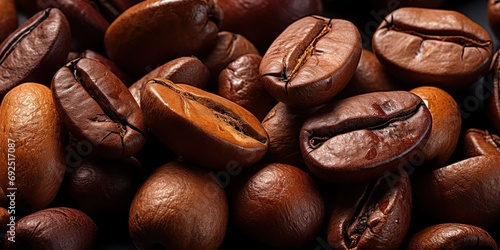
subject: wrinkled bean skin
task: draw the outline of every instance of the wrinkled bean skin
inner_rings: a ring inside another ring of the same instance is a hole
[[[386,171],[393,171],[406,163],[408,157],[417,152],[426,143],[431,130],[432,120],[430,112],[419,97],[407,91],[391,91],[370,93],[347,98],[324,106],[309,117],[302,126],[300,136],[301,153],[308,168],[317,176],[327,181],[346,183],[360,183],[380,178]]]
[[[172,162],[159,167],[142,185],[136,194],[130,209],[129,218],[129,230],[135,246],[139,249],[155,249],[154,246],[166,249],[216,250],[221,245],[226,231],[228,216],[228,206],[225,193],[216,180],[206,171],[184,164],[176,162]]]
[[[469,158],[471,157],[485,155],[500,155],[500,138],[498,135],[489,133],[487,130],[482,130],[471,128],[466,131],[463,142],[464,148],[465,157]]]
[[[497,226],[500,219],[500,201],[498,197],[500,178],[500,156],[496,155],[488,155],[474,157],[434,170],[425,174],[421,177],[415,180],[413,184],[415,202],[414,204],[431,217],[439,221],[463,223],[472,225],[487,229]]]
[[[150,72],[138,80],[132,85],[129,87],[129,91],[140,106],[141,94],[142,90],[148,81],[154,78],[158,78],[167,79],[175,83],[179,83],[191,85],[200,89],[204,89],[207,85],[210,75],[209,69],[197,57],[180,57],[166,63]]]
[[[175,84],[168,80],[162,79],[152,79],[146,85],[141,95],[141,107],[151,132],[159,140],[175,152],[198,165],[212,169],[223,169],[234,161],[241,167],[248,167],[260,161],[267,152],[268,144],[268,136],[258,119],[248,111],[233,102],[221,97],[188,85],[180,84]]]
[[[429,110],[432,117],[432,126],[428,141],[422,148],[421,152],[424,158],[424,163],[436,167],[440,167],[451,157],[458,143],[462,125],[462,118],[456,102],[451,95],[443,90],[436,87],[426,86],[409,90],[414,94],[420,97],[424,102]]]
[[[16,233],[15,242],[8,241],[6,235],[5,240],[5,250],[18,249],[61,250],[69,249],[80,250],[85,250],[92,249],[95,243],[97,236],[97,227],[94,221],[81,211],[72,208],[62,207],[55,207],[42,210],[22,218],[16,224]]]
[[[328,243],[334,249],[350,249],[354,250],[369,249],[379,249],[394,250],[398,249],[409,228],[412,208],[411,186],[409,176],[402,170],[393,175],[394,180],[389,181],[387,176],[380,178],[372,183],[358,186],[345,186],[338,196],[331,214],[327,231]]]
[[[500,132],[500,57],[499,59],[500,52],[497,51],[492,67],[488,75],[488,84],[487,88],[489,89],[488,94],[490,94],[489,98],[486,100],[486,104],[485,108],[486,114],[493,128],[498,132]]]
[[[372,40],[373,50],[377,57],[388,72],[402,82],[414,86],[421,86],[428,85],[450,90],[462,89],[470,85],[487,73],[493,56],[493,43],[490,36],[486,30],[463,14],[455,11],[408,7],[398,9],[387,16],[375,33]]]
[[[249,174],[233,192],[231,202],[231,206],[237,225],[250,236],[270,246],[281,248],[293,248],[303,246],[313,240],[322,226],[325,212],[324,202],[314,182],[305,172],[293,166],[284,164],[274,163],[265,166],[254,174]]]
[[[295,107],[314,107],[325,103],[341,91],[352,77],[355,71],[361,55],[361,39],[357,28],[349,21],[338,19],[330,19],[318,16],[309,16],[301,19],[288,26],[271,45],[263,57],[259,69],[264,85],[270,94],[283,103]]]
[[[71,33],[69,25],[63,13],[57,9],[47,9],[37,13],[25,22],[0,44],[0,99],[12,88],[24,82],[37,82],[48,85],[50,84],[50,80],[59,67],[63,65],[69,52],[71,39]]]
[[[220,9],[212,0],[190,0],[186,1],[164,0],[143,1],[131,7],[124,12],[111,24],[106,32],[104,43],[109,58],[122,68],[134,74],[141,75],[166,62],[182,56],[196,55],[209,47],[215,41],[222,16]]]
[[[68,130],[80,141],[90,142],[94,148],[92,153],[107,158],[127,158],[138,152],[145,143],[146,126],[141,110],[126,87],[106,66],[95,60],[87,58],[81,58],[67,64],[55,74],[52,83],[52,90],[57,109]]]
[[[488,0],[487,11],[487,17],[489,25],[494,34],[497,38],[500,38],[500,2],[496,0]]]
[[[405,250],[433,250],[444,249],[463,250],[474,249],[497,250],[498,246],[493,238],[488,232],[481,228],[469,225],[456,223],[442,223],[444,224],[439,224],[428,227],[422,230],[410,237],[406,245]]]
[[[16,29],[18,25],[16,7],[14,1],[15,0],[1,0],[0,3],[0,43]]]
[[[0,167],[0,186],[7,195],[12,193],[6,189],[9,187],[8,171],[15,170],[16,204],[16,211],[21,214],[42,209],[48,206],[55,197],[62,183],[66,165],[64,145],[65,139],[63,125],[56,111],[56,107],[49,88],[38,83],[23,83],[10,91],[4,98],[0,107],[0,141],[2,149],[0,153],[0,161],[7,163],[9,158],[13,159],[8,154],[7,145],[14,146],[16,152],[9,152],[15,155],[15,166],[10,165],[13,169],[4,164]]]
[[[219,77],[218,92],[219,95],[241,106],[254,114],[259,120],[263,119],[275,104],[276,100],[267,92],[260,77],[259,70],[258,68],[262,58],[256,54],[246,54],[238,58],[229,64],[228,67],[221,72]]]

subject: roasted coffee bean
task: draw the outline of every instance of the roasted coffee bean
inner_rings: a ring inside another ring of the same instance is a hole
[[[500,51],[497,51],[492,67],[488,75],[488,83],[487,88],[489,91],[485,94],[490,94],[486,102],[485,110],[491,125],[496,131],[500,132],[500,60],[499,55],[500,57]]]
[[[62,11],[67,18],[71,28],[72,42],[71,49],[76,50],[81,50],[91,48],[98,48],[102,47],[104,35],[109,25],[109,23],[92,4],[92,2],[85,0],[37,0],[37,5],[38,9],[52,8],[56,8]]]
[[[353,76],[346,86],[335,98],[341,99],[361,94],[373,92],[388,91],[400,90],[403,88],[398,85],[394,79],[387,74],[380,63],[371,51],[364,49],[363,48],[360,59],[355,72]]]
[[[403,166],[414,153],[419,151],[426,142],[430,134],[432,122],[431,115],[424,103],[418,96],[406,91],[394,91],[390,92],[378,92],[359,95],[326,105],[314,113],[305,122],[301,129],[300,138],[301,151],[305,162],[309,169],[319,177],[328,181],[345,183],[356,182],[364,182],[380,178],[386,171],[393,171],[399,167]]]
[[[404,249],[409,250],[437,250],[444,249],[463,250],[474,249],[497,250],[498,246],[493,238],[488,232],[481,228],[469,225],[456,223],[442,223],[444,224],[439,224],[428,227],[411,236],[408,241]]]
[[[158,66],[173,59],[183,56],[195,55],[208,48],[215,41],[222,16],[219,7],[211,0],[189,0],[183,1],[161,0],[152,0],[142,2],[133,6],[120,15],[109,27],[105,35],[105,48],[110,59],[123,69],[135,74],[141,75]]]
[[[92,146],[92,153],[108,158],[126,158],[138,152],[145,143],[146,126],[141,110],[126,87],[106,66],[95,60],[86,58],[82,58],[68,63],[55,74],[52,83],[52,90],[58,112],[68,129],[78,140],[89,142]]]
[[[487,17],[488,23],[495,36],[495,37],[500,38],[500,1],[496,0],[488,0],[487,13]]]
[[[135,193],[142,182],[144,173],[140,164],[137,160],[131,158],[120,160],[94,159],[86,159],[81,162],[79,166],[74,169],[67,180],[67,187],[70,199],[75,203],[77,208],[86,213],[91,215],[120,216],[128,214],[130,205]]]
[[[465,155],[467,158],[476,156],[487,155],[500,155],[500,136],[495,134],[491,134],[486,130],[482,130],[471,128],[466,131],[463,142]]]
[[[218,94],[223,97],[241,106],[251,112],[261,121],[276,103],[276,101],[266,90],[260,77],[259,70],[259,65],[262,58],[256,54],[246,54],[238,58],[229,64],[227,68],[222,71],[219,77],[218,84]]]
[[[176,162],[172,162],[159,167],[143,184],[135,196],[129,212],[129,231],[135,246],[139,249],[153,249],[154,247],[168,249],[195,249],[205,250],[218,249],[222,242],[226,231],[228,216],[228,206],[226,197],[222,188],[209,172]]]
[[[490,229],[497,225],[500,221],[500,201],[498,198],[500,178],[500,156],[496,155],[487,155],[469,158],[429,172],[418,178],[413,183],[415,204],[431,218],[437,221],[463,223],[480,227],[486,229]]]
[[[0,3],[0,43],[16,29],[18,25],[16,8],[15,5],[14,0],[1,0]]]
[[[81,211],[72,208],[62,207],[50,208],[36,212],[20,219],[16,224],[15,237],[15,241],[8,241],[9,233],[4,237],[5,244],[5,250],[16,249],[21,249],[62,250],[66,249],[83,250],[93,249],[97,236],[97,227],[94,221]]]
[[[154,78],[158,78],[167,79],[175,83],[181,83],[191,85],[198,88],[203,89],[207,86],[210,74],[208,69],[197,57],[180,57],[164,64],[148,73],[129,87],[129,91],[140,106],[141,94],[142,90],[148,81]]]
[[[300,18],[311,15],[318,15],[322,14],[323,8],[321,0],[276,0],[272,1],[264,0],[255,0],[251,1],[239,0],[216,0],[223,12],[224,20],[221,25],[221,30],[225,30],[240,34],[249,39],[263,53],[267,50],[269,46],[278,35],[289,25]]]
[[[262,125],[269,136],[269,146],[268,151],[265,157],[266,162],[289,164],[290,165],[305,169],[307,168],[302,157],[300,146],[300,131],[302,126],[305,121],[316,109],[307,109],[305,110],[292,108],[280,102],[274,106],[262,121]]]
[[[429,138],[426,144],[422,147],[421,156],[424,158],[421,164],[430,165],[437,167],[441,167],[452,155],[457,145],[459,138],[462,125],[461,115],[456,102],[450,94],[436,87],[424,86],[409,91],[421,98],[429,110],[432,117],[432,126]]]
[[[464,88],[472,84],[487,72],[494,52],[492,39],[486,30],[466,16],[456,11],[419,8],[400,8],[387,16],[375,33],[372,41],[374,53],[389,73],[397,78],[402,82],[415,86],[429,85],[451,90]]]
[[[288,105],[298,107],[314,107],[325,103],[341,91],[352,77],[361,55],[361,39],[357,28],[349,21],[338,19],[330,19],[318,16],[309,16],[301,19],[288,26],[271,45],[262,59],[259,70],[266,88],[270,94],[280,101]]]
[[[237,225],[241,228],[250,236],[270,246],[281,248],[288,248],[301,247],[312,241],[318,234],[323,222],[325,211],[324,201],[318,189],[312,179],[303,171],[293,166],[284,164],[274,163],[265,166],[261,169],[245,178],[239,186],[235,188],[231,201],[231,206]]]
[[[166,79],[153,79],[148,82],[142,91],[141,106],[148,126],[155,137],[178,154],[199,165],[213,169],[224,169],[229,165],[235,163],[242,168],[250,166],[261,160],[266,153],[268,146],[268,136],[258,119],[248,111],[236,104],[224,98],[188,85],[181,84],[177,85]]]
[[[55,197],[62,183],[66,165],[64,145],[65,141],[62,123],[56,111],[56,107],[49,88],[40,84],[32,83],[23,83],[10,91],[4,98],[0,107],[0,141],[2,149],[0,153],[0,160],[5,163],[0,166],[0,186],[7,196],[13,194],[16,199],[15,208],[19,214],[42,209],[48,206]],[[7,178],[14,175],[15,182],[11,182],[13,177]],[[6,188],[18,188],[14,191]]]
[[[328,243],[334,249],[350,249],[354,250],[367,249],[381,249],[394,250],[398,249],[409,228],[412,208],[411,187],[410,180],[407,174],[402,169],[388,176],[382,177],[368,184],[356,186],[351,185],[342,187],[334,204],[327,230]]]
[[[69,25],[63,13],[57,9],[48,9],[39,12],[24,23],[0,44],[0,100],[10,90],[17,85],[30,81],[42,83],[48,85],[53,75],[64,63],[69,52],[71,38]]]

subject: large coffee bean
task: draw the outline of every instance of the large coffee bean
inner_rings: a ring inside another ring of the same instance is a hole
[[[129,231],[135,245],[138,249],[152,249],[161,247],[165,249],[171,249],[216,250],[221,245],[226,231],[228,216],[228,207],[225,193],[216,180],[206,171],[187,165],[175,162],[171,162],[159,167],[143,184],[135,196],[129,212]]]
[[[267,152],[268,144],[268,136],[258,119],[248,111],[233,102],[221,97],[188,85],[180,84],[175,84],[168,80],[162,79],[154,79],[149,81],[142,92],[141,105],[147,124],[154,136],[178,154],[199,165],[214,169],[223,169],[235,163],[241,167],[248,167],[260,161]]]
[[[486,30],[463,14],[455,11],[420,8],[400,8],[387,16],[375,33],[372,41],[374,53],[389,73],[396,77],[402,82],[416,86],[429,85],[447,89],[460,89],[469,86],[481,77],[488,71],[493,54],[493,41]]]
[[[309,169],[319,177],[328,181],[345,183],[354,182],[363,182],[380,178],[386,171],[393,171],[406,163],[409,157],[426,143],[431,130],[432,121],[430,112],[421,99],[412,93],[404,91],[393,91],[391,92],[378,92],[360,95],[345,99],[325,106],[317,111],[306,120],[301,129],[300,140],[301,151],[305,162]]]
[[[92,153],[108,158],[125,158],[133,155],[139,151],[145,143],[146,128],[142,113],[126,86],[104,65],[93,59],[84,58],[69,62],[55,74],[52,83],[52,90],[58,112],[68,129],[78,140],[89,142],[92,146]]]
[[[0,166],[0,186],[7,196],[15,193],[16,202],[15,206],[18,212],[39,210],[45,208],[55,197],[62,183],[65,170],[65,152],[63,147],[65,140],[63,135],[62,124],[58,114],[49,88],[40,84],[32,83],[24,83],[14,88],[7,94],[2,102],[0,109],[0,143],[1,147],[0,154],[0,160],[5,163]],[[9,188],[18,188],[15,191]]]
[[[266,89],[278,100],[288,105],[298,107],[311,107],[324,104],[342,90],[352,77],[355,71],[361,55],[361,37],[355,25],[348,21],[339,19],[333,19],[317,16],[309,16],[298,20],[286,28],[271,45],[262,59],[259,70]]]

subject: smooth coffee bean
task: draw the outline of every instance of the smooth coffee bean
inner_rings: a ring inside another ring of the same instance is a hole
[[[495,37],[500,38],[500,1],[494,0],[488,0],[487,11],[487,18],[489,26],[493,32],[495,36]]]
[[[211,46],[217,37],[218,27],[222,17],[220,10],[213,0],[187,0],[183,1],[161,0],[143,1],[131,7],[119,16],[109,27],[105,35],[105,48],[110,59],[123,69],[139,75],[148,73],[148,69],[154,68],[177,57],[196,55]]]
[[[274,163],[265,166],[253,174],[249,174],[235,190],[232,195],[231,206],[237,225],[250,236],[270,246],[281,248],[291,248],[304,246],[315,238],[323,224],[325,209],[324,201],[317,187],[310,177],[303,171],[293,166],[284,164]]]
[[[387,176],[378,179],[368,184],[357,186],[345,186],[339,191],[339,195],[334,203],[327,231],[328,244],[334,249],[351,249],[355,250],[364,249],[381,249],[394,250],[398,249],[403,240],[410,225],[410,221],[412,208],[411,187],[410,180],[407,174],[403,170],[399,170],[391,175],[391,179]]]
[[[431,250],[446,249],[463,250],[474,249],[497,250],[498,246],[493,238],[488,232],[481,228],[465,224],[453,223],[442,223],[444,224],[439,224],[428,227],[411,236],[408,241],[404,249],[409,250]]]
[[[346,183],[371,181],[378,178],[388,171],[392,171],[404,165],[414,153],[419,151],[426,142],[431,131],[432,121],[431,115],[424,103],[418,96],[406,91],[393,91],[369,93],[348,98],[324,106],[309,117],[302,126],[300,137],[301,152],[308,168],[319,177],[328,181]]]
[[[16,8],[15,5],[14,0],[1,0],[0,3],[0,43],[7,37],[16,29],[18,25]]]
[[[127,158],[138,152],[145,145],[146,126],[141,110],[126,87],[106,66],[95,60],[86,58],[82,58],[68,63],[57,72],[52,81],[52,90],[57,109],[68,130],[80,141],[85,141],[92,145],[92,153],[107,158]]]
[[[500,202],[498,195],[500,188],[500,168],[500,156],[496,155],[486,155],[469,158],[441,168],[429,172],[418,178],[413,182],[414,194],[414,199],[416,206],[436,221],[463,223],[473,225],[486,229],[490,229],[498,225],[500,221]]]
[[[17,249],[63,250],[65,249],[84,250],[93,249],[97,236],[97,227],[94,221],[81,211],[72,208],[62,207],[56,207],[39,211],[22,218],[16,224],[16,230],[15,241],[8,241],[6,234],[5,241],[5,250]]]
[[[84,159],[82,163],[72,171],[67,181],[67,189],[69,194],[69,198],[75,203],[77,208],[86,213],[92,215],[117,216],[127,215],[134,195],[143,180],[143,174],[142,167],[138,161],[132,158],[120,160],[94,159]]]
[[[241,34],[250,40],[263,53],[267,50],[269,46],[278,35],[289,25],[300,18],[311,15],[322,15],[323,7],[321,0],[273,0],[275,1],[261,0],[248,1],[242,0],[216,0],[223,12],[224,20],[221,25],[221,30],[225,30]]]
[[[172,162],[159,167],[142,185],[136,194],[130,209],[129,218],[129,231],[135,246],[139,249],[152,249],[156,248],[173,249],[187,249],[214,250],[219,248],[222,243],[226,231],[228,216],[228,206],[225,194],[215,178],[211,176],[209,172],[176,162]]]
[[[271,45],[262,59],[259,70],[266,88],[270,94],[280,101],[288,105],[296,107],[314,107],[325,103],[331,99],[343,89],[354,74],[361,55],[361,39],[357,28],[350,21],[338,19],[330,19],[318,16],[309,16],[301,19],[288,26]]]
[[[201,166],[213,169],[224,169],[231,164],[235,163],[242,168],[251,166],[260,161],[267,152],[268,144],[268,135],[257,118],[242,107],[224,98],[188,85],[180,84],[175,84],[168,80],[162,79],[153,79],[146,84],[141,96],[141,107],[151,132],[159,140],[181,156]]]
[[[463,14],[455,11],[408,7],[399,9],[389,14],[381,24],[375,33],[372,40],[373,50],[379,60],[389,73],[404,83],[416,86],[430,85],[449,90],[462,89],[472,84],[488,71],[493,54],[493,43],[491,37],[486,30]]]
[[[208,68],[196,57],[180,57],[166,63],[150,72],[138,80],[132,85],[129,87],[129,91],[140,106],[141,92],[148,81],[154,78],[158,78],[167,79],[175,83],[181,83],[191,85],[200,89],[204,89],[207,85],[210,75]]]
[[[24,82],[37,82],[49,85],[53,75],[64,63],[69,52],[71,37],[71,33],[69,25],[63,13],[57,9],[48,9],[39,12],[25,22],[0,44],[0,100],[10,90],[14,87]]]
[[[500,61],[499,54],[500,56],[500,51],[496,51],[494,59],[495,58],[487,78],[489,80],[486,87],[489,91],[485,94],[490,94],[486,102],[485,110],[488,118],[492,127],[498,132],[500,132]]]
[[[266,90],[259,74],[259,65],[262,58],[256,54],[247,54],[239,57],[228,65],[220,74],[218,82],[218,94],[223,97],[241,106],[251,112],[260,120],[262,120],[276,103],[276,101]]]
[[[361,94],[373,92],[390,91],[400,90],[403,88],[398,85],[394,79],[387,74],[380,63],[371,51],[364,49],[363,48],[360,59],[355,72],[353,76],[346,86],[335,98],[341,99]]]
[[[66,165],[64,145],[65,141],[62,122],[58,116],[53,98],[49,88],[38,83],[23,83],[10,91],[4,98],[0,107],[0,142],[3,148],[0,152],[0,160],[5,163],[0,168],[0,186],[7,196],[13,194],[16,198],[15,209],[20,214],[42,209],[48,206],[55,197],[62,183]],[[7,176],[14,176],[15,180],[11,183]],[[6,189],[16,187],[16,191]],[[14,162],[9,164],[6,162]]]
[[[472,128],[467,130],[464,136],[463,142],[464,148],[464,153],[467,158],[471,157],[485,155],[500,155],[500,136],[490,133],[486,130],[481,130]]]
[[[71,50],[80,50],[92,48],[98,48],[102,46],[104,35],[109,25],[109,23],[94,6],[91,1],[85,0],[37,0],[37,5],[38,9],[52,8],[56,8],[62,11],[67,18],[71,29],[72,41]]]
[[[422,164],[429,164],[433,166],[440,167],[451,157],[457,145],[462,127],[462,122],[461,115],[456,102],[451,95],[443,90],[436,87],[425,86],[409,90],[418,96],[422,99],[429,110],[432,117],[432,126],[430,135],[428,141],[422,148],[421,155],[424,158]]]

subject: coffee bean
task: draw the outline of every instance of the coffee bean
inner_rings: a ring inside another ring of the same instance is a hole
[[[78,140],[89,142],[94,148],[92,153],[108,158],[125,158],[133,155],[139,151],[145,143],[146,128],[143,116],[139,106],[135,102],[132,96],[126,87],[107,67],[95,60],[86,58],[82,58],[68,63],[55,74],[52,83],[52,90],[58,112],[68,129]]]
[[[487,78],[489,81],[485,84],[489,84],[486,86],[488,90],[485,95],[489,95],[486,101],[485,111],[491,125],[496,131],[500,132],[500,57],[499,59],[500,52],[497,51],[489,73]]]
[[[464,136],[463,142],[464,148],[464,152],[466,157],[471,157],[485,155],[500,155],[500,136],[490,133],[486,130],[482,130],[473,128],[467,130]]]
[[[498,38],[500,38],[500,2],[496,0],[488,0],[487,9],[487,18],[489,26],[491,29],[494,35]]]
[[[259,70],[266,88],[270,94],[280,101],[288,105],[296,107],[313,107],[326,103],[343,89],[355,72],[361,53],[361,39],[357,28],[349,21],[337,19],[330,19],[319,16],[309,16],[301,19],[288,26],[271,45],[262,59]]]

